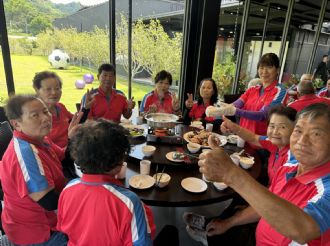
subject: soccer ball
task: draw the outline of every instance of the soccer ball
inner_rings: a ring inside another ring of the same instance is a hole
[[[64,52],[58,49],[56,49],[52,51],[52,52],[48,57],[48,61],[49,61],[52,67],[59,69],[64,69],[69,65],[70,59],[67,53]]]

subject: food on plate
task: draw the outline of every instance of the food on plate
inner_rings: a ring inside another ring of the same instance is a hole
[[[130,135],[133,137],[139,136],[143,135],[144,131],[144,129],[134,128],[133,128],[129,130]]]
[[[205,113],[207,117],[212,117],[221,116],[220,111],[219,109],[221,108],[213,106],[208,106],[206,109]]]
[[[172,160],[183,160],[184,158],[184,154],[180,152],[173,152],[172,158],[174,159]]]
[[[190,133],[192,134],[188,134],[188,141],[190,142],[199,144],[204,146],[208,146],[208,137],[213,133],[203,130],[197,133],[197,134],[193,132]]]

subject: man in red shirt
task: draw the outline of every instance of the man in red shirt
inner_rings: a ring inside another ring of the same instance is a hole
[[[288,105],[289,107],[293,108],[299,112],[306,107],[313,104],[318,103],[325,103],[330,105],[330,100],[315,95],[315,90],[312,82],[307,80],[308,81],[304,80],[299,83],[297,88],[298,96],[298,100],[297,100],[293,102]]]
[[[100,119],[92,122],[86,122],[76,133],[71,139],[70,146],[70,151],[76,162],[80,167],[83,173],[82,177],[71,181],[65,188],[60,196],[58,210],[58,221],[57,228],[69,237],[68,245],[87,245],[91,246],[108,245],[118,246],[125,245],[152,245],[152,238],[155,232],[155,228],[151,211],[148,207],[143,204],[136,194],[122,186],[114,177],[120,170],[125,156],[130,150],[130,144],[128,140],[126,130],[121,126],[105,120]]]
[[[100,87],[97,89],[89,91],[83,96],[82,101],[82,108],[84,108],[87,100],[87,98],[93,98],[93,102],[90,108],[88,117],[92,119],[104,118],[119,123],[122,115],[127,119],[131,117],[132,113],[132,109],[135,107],[135,103],[133,99],[127,100],[124,94],[120,91],[113,88],[115,84],[116,80],[116,71],[113,65],[109,64],[102,64],[98,69],[98,78],[100,82]]]
[[[219,235],[236,226],[259,221],[256,233],[257,245],[329,245],[330,239],[330,147],[330,106],[325,104],[314,104],[301,111],[297,117],[297,121],[290,139],[290,148],[299,163],[287,163],[279,169],[274,178],[272,184],[268,190],[257,182],[246,172],[235,165],[224,151],[216,145],[212,137],[209,140],[209,144],[213,150],[200,156],[199,166],[201,171],[208,180],[226,183],[243,197],[251,205],[245,209],[224,220],[217,219],[208,224],[206,228],[208,236]]]

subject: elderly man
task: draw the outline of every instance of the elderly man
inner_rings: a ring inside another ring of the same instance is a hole
[[[288,106],[295,109],[298,112],[305,108],[306,107],[312,104],[319,103],[323,103],[330,104],[330,100],[324,98],[318,97],[320,96],[315,95],[315,90],[312,82],[308,80],[302,80],[298,85],[297,89],[298,93],[298,100],[295,101],[289,104]]]
[[[89,112],[88,117],[95,120],[101,118],[107,119],[119,123],[122,115],[127,119],[131,117],[132,113],[132,110],[135,106],[134,98],[127,100],[124,94],[120,91],[115,89],[114,86],[116,82],[116,71],[114,66],[110,64],[102,64],[98,69],[98,74],[97,76],[100,82],[99,88],[89,91],[83,96],[81,106],[82,104],[82,108],[87,108],[88,101],[93,101]]]
[[[251,205],[226,220],[214,220],[209,223],[206,228],[209,236],[224,233],[232,227],[259,221],[256,233],[257,245],[296,245],[300,244],[313,245],[328,245],[330,238],[330,152],[330,106],[323,104],[314,104],[301,111],[297,117],[297,121],[290,139],[290,148],[298,161],[295,165],[291,163],[283,166],[277,172],[271,185],[268,190],[257,182],[246,172],[234,164],[224,150],[216,145],[216,141],[210,136],[209,143],[213,151],[201,154],[199,164],[200,170],[208,180],[224,182],[238,193]]]
[[[330,99],[330,77],[327,82],[327,86],[320,90],[318,94],[318,96],[323,97]]]

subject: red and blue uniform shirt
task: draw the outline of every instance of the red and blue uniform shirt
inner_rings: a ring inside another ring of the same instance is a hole
[[[325,88],[323,88],[319,91],[318,96],[323,97],[330,98],[330,92],[327,88],[326,86]]]
[[[128,107],[127,100],[125,96],[120,90],[112,89],[112,93],[108,97],[100,87],[99,88],[91,91],[91,93],[94,97],[94,101],[90,109],[88,116],[89,118],[94,119],[102,118],[113,121],[119,123],[122,115],[126,111]],[[82,100],[82,108],[85,108],[86,100],[86,93]]]
[[[273,193],[299,207],[306,213],[312,217],[319,226],[321,234],[320,238],[311,241],[306,245],[313,246],[329,245],[330,239],[330,162],[329,162],[317,167],[310,171],[298,176],[296,176],[299,163],[288,163],[284,165],[278,170],[269,189]],[[256,232],[257,245],[277,245],[301,245],[279,233],[261,217]]]
[[[268,111],[270,107],[279,104],[286,104],[287,97],[286,90],[282,85],[275,81],[270,85],[265,88],[261,85],[259,85],[249,88],[238,100],[242,101],[244,105],[240,109],[249,111],[253,111],[257,112],[262,111]],[[254,120],[244,117],[240,117],[240,126],[245,128],[251,131],[256,134],[261,135],[266,135],[267,127],[267,121],[266,117],[263,121]]]
[[[131,245],[139,245],[143,246],[152,245],[152,237],[154,236],[155,228],[151,211],[148,207],[144,205],[135,193],[123,187],[119,182],[109,175],[93,175],[83,174],[82,178],[73,180],[67,185],[61,194],[59,201],[58,212],[58,223],[57,228],[69,237],[68,245],[84,245],[89,246],[110,245],[114,246]]]
[[[324,103],[330,105],[330,100],[313,94],[308,94],[310,95],[305,95],[298,98],[299,99],[289,104],[288,107],[290,107],[294,109],[298,112],[299,112],[306,107],[313,104],[320,103]]]
[[[172,114],[173,113],[172,104],[172,96],[170,91],[169,93],[169,91],[164,94],[164,98],[160,99],[159,96],[155,90],[146,94],[143,99],[140,106],[140,111],[141,113],[146,112],[150,111],[149,110],[150,105],[154,105],[153,104],[157,106],[157,112],[160,113],[168,113]]]
[[[51,230],[56,230],[57,217],[55,211],[47,211],[36,202],[29,197],[29,193],[41,192],[53,186],[59,194],[65,185],[65,179],[63,175],[61,161],[64,157],[64,151],[46,137],[42,143],[38,142],[19,132],[14,131],[14,135],[3,157],[0,168],[1,182],[4,193],[4,208],[2,212],[2,224],[7,236],[12,243],[23,245],[41,243],[49,240]]]
[[[290,162],[291,163],[295,163],[297,162],[290,150],[290,145],[284,146],[281,150],[268,139],[267,136],[260,136],[259,141],[259,142],[262,147],[270,152],[270,155],[268,159],[268,166],[267,170],[269,179],[269,184],[271,184],[272,180],[276,173],[278,169],[286,163]]]

